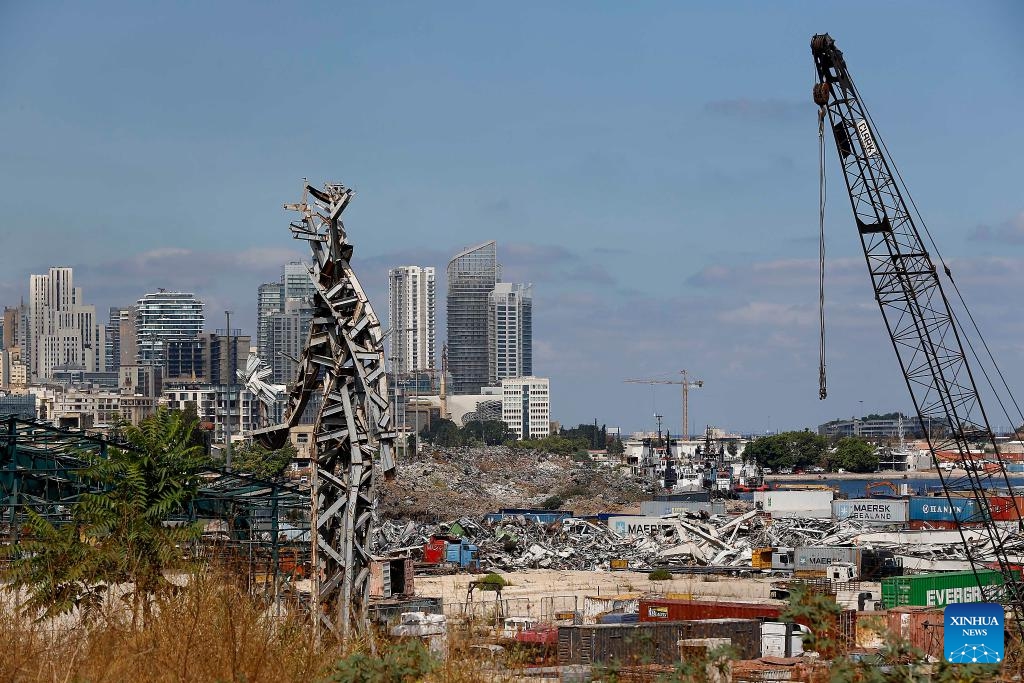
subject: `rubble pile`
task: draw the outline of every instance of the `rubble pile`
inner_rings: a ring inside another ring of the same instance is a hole
[[[571,518],[547,524],[521,516],[492,521],[465,518],[437,524],[412,521],[399,522],[386,520],[376,528],[372,546],[378,554],[411,552],[415,558],[432,536],[447,536],[466,539],[478,547],[480,567],[485,570],[513,570],[535,568],[586,570],[609,569],[612,560],[626,560],[631,569],[644,570],[667,565],[695,565],[744,566],[750,563],[749,544],[743,539],[731,544],[719,537],[718,531],[731,528],[724,516],[702,520],[697,516],[681,515],[675,522],[675,528],[653,535],[634,535],[617,533],[606,525],[578,518]]]
[[[415,461],[399,462],[396,479],[382,483],[380,509],[382,517],[431,521],[451,518],[453,514],[474,517],[495,509],[511,507],[536,507],[542,504],[572,510],[579,515],[621,509],[645,498],[644,483],[607,468],[548,453],[499,446],[444,448],[429,446],[430,450]]]
[[[748,568],[751,564],[751,552],[753,548],[857,545],[890,551],[902,557],[930,561],[967,560],[957,532],[932,533],[933,541],[907,543],[906,532],[882,529],[847,520],[807,518],[770,519],[754,510],[735,516],[711,516],[686,513],[664,519],[673,523],[659,532],[629,533],[611,528],[606,523],[575,517],[547,524],[519,514],[498,520],[470,516],[439,523],[410,520],[384,520],[375,529],[372,546],[376,554],[409,553],[417,560],[432,536],[462,538],[477,546],[480,569],[506,571],[535,568],[579,570],[609,570],[612,560],[626,560],[630,569],[645,571],[657,567],[684,567],[703,566]],[[964,531],[969,541],[975,545],[975,556],[985,557],[988,540],[980,531]],[[1020,544],[1024,553],[1024,539],[1017,539],[1015,547]]]

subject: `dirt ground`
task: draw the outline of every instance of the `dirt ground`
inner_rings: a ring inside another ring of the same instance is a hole
[[[502,574],[510,584],[502,592],[502,598],[508,602],[509,614],[539,615],[554,603],[556,609],[574,609],[568,604],[578,599],[578,608],[582,609],[584,596],[608,596],[622,593],[685,594],[697,599],[734,600],[744,602],[765,602],[781,604],[768,599],[771,578],[748,578],[722,577],[680,576],[668,581],[650,581],[646,572],[609,572],[550,570],[527,570]],[[468,583],[483,576],[471,574],[415,577],[417,595],[443,598],[446,613],[453,616],[461,613],[462,604],[466,602]],[[494,600],[494,595],[489,593],[482,596],[478,593],[474,597],[475,602]]]

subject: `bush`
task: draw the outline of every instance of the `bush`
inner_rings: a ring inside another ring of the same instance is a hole
[[[483,590],[499,590],[508,585],[507,581],[500,575],[495,573],[488,573],[480,582],[480,588]]]
[[[540,505],[541,509],[548,510],[558,510],[564,503],[563,498],[557,495],[552,495],[543,501]]]
[[[661,581],[670,580],[674,577],[669,571],[663,568],[659,568],[650,572],[648,576],[649,580],[654,581]]]
[[[423,643],[415,639],[408,639],[393,645],[380,657],[364,652],[356,652],[339,659],[334,666],[328,681],[332,683],[403,683],[421,680],[439,668],[439,662]]]

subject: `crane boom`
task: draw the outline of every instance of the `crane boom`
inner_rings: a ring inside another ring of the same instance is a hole
[[[1002,572],[1006,586],[1002,601],[1011,608],[1018,623],[1024,620],[1024,589],[1013,566],[1020,561],[1008,556],[1003,541],[1012,534],[992,521],[991,502],[985,491],[996,487],[1012,491],[964,346],[964,337],[941,284],[939,274],[913,220],[887,152],[848,71],[842,52],[828,33],[813,36],[811,46],[818,78],[813,90],[814,100],[831,127],[863,250],[879,306],[951,509],[954,498],[973,497],[975,512],[966,522],[978,522],[983,526],[987,542],[982,549],[968,543],[960,531],[967,557],[976,572],[990,564]],[[990,471],[978,467],[971,449],[983,446],[993,448],[996,466]],[[956,459],[965,473],[962,477],[943,472],[938,460],[943,453]],[[1017,499],[1010,495],[1009,499],[1020,518]]]

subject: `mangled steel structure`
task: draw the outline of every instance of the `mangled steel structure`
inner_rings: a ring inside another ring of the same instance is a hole
[[[300,215],[289,224],[293,238],[306,241],[312,250],[311,277],[315,285],[312,320],[306,346],[298,361],[297,380],[288,387],[284,423],[255,431],[253,435],[265,448],[282,448],[314,393],[322,392],[322,403],[316,416],[311,467],[312,503],[311,509],[312,563],[311,607],[317,624],[343,637],[364,629],[369,582],[368,542],[375,499],[375,465],[386,478],[394,475],[394,433],[388,395],[381,325],[351,267],[352,248],[340,217],[353,195],[352,189],[332,182],[319,189],[306,183],[301,202],[284,206]],[[278,387],[266,383],[259,359],[251,359],[246,370],[238,373],[267,405]]]

